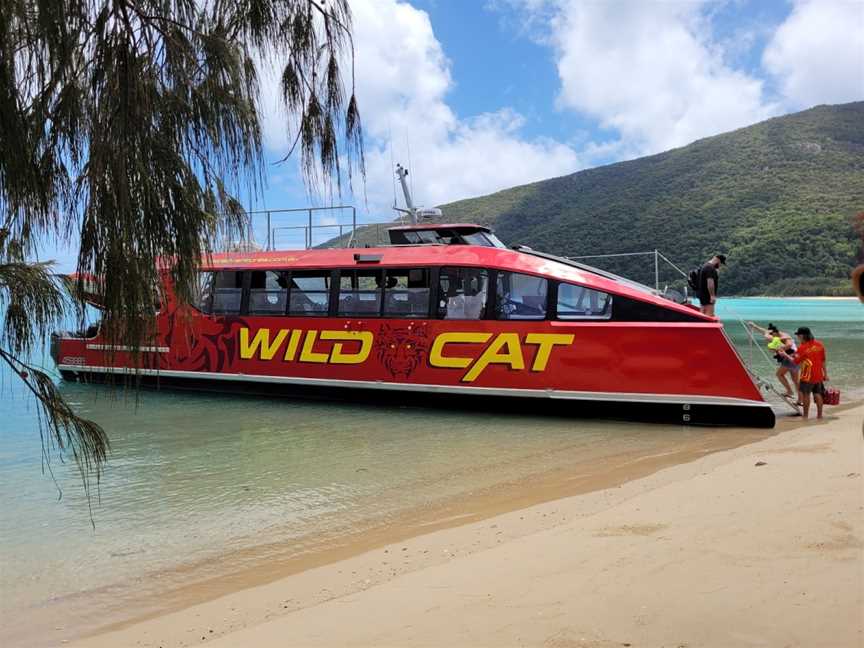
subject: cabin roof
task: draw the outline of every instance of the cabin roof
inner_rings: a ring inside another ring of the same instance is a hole
[[[237,270],[359,268],[437,266],[459,266],[480,267],[539,275],[588,287],[616,295],[620,295],[712,321],[697,311],[614,279],[598,275],[588,270],[570,266],[556,261],[509,249],[470,245],[405,245],[369,248],[340,248],[217,253],[202,262],[202,270],[233,269]],[[368,257],[381,257],[379,262],[368,262]],[[358,262],[354,255],[362,255],[367,261]]]

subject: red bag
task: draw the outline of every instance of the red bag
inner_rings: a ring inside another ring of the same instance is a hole
[[[823,397],[824,404],[829,405],[840,405],[840,391],[835,388],[827,388]]]

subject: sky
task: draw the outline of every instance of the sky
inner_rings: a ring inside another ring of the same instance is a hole
[[[864,100],[864,0],[349,0],[353,16],[355,81],[365,139],[366,179],[355,177],[351,188],[327,199],[309,193],[301,180],[296,155],[281,163],[289,148],[279,100],[278,70],[259,70],[267,184],[261,195],[241,197],[249,211],[344,205],[356,207],[358,223],[394,220],[394,197],[405,206],[395,182],[394,162],[407,166],[415,204],[431,207],[593,167],[653,154],[770,118],[819,105]],[[76,251],[49,246],[40,256],[57,260],[61,272],[74,268]],[[274,246],[284,249],[304,246],[302,230],[276,230]],[[351,211],[315,212],[315,225],[351,222]],[[299,225],[306,215],[273,215],[271,226]],[[253,217],[258,243],[267,241],[264,217]],[[339,233],[335,228],[316,230],[315,244]]]
[[[415,202],[428,207],[601,165],[652,154],[770,118],[822,104],[836,104],[864,99],[864,0],[690,0],[686,1],[596,0],[351,0],[355,48],[356,88],[365,136],[367,176],[332,202],[355,205],[362,221],[384,221],[394,217],[394,161],[408,166]],[[297,172],[297,159],[268,166],[268,188],[251,208],[305,207],[311,203]],[[287,151],[284,117],[278,111],[276,79],[265,78],[262,103],[267,160],[279,160]]]

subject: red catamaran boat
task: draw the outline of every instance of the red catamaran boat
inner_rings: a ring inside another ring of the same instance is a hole
[[[223,253],[214,255],[202,268],[199,295],[196,304],[178,304],[167,273],[154,343],[141,351],[138,370],[145,380],[185,388],[342,397],[381,398],[402,403],[407,395],[451,403],[469,398],[484,405],[496,402],[540,412],[554,408],[572,415],[771,427],[776,419],[717,320],[626,279],[568,260],[522,248],[508,249],[488,229],[480,226],[427,224],[390,228],[390,247]],[[97,329],[77,335],[56,335],[51,350],[64,378],[90,380],[134,370],[132,355],[123,347],[111,348]]]

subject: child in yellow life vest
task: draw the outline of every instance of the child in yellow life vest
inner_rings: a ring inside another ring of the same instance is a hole
[[[795,362],[781,352],[793,355],[797,350],[794,340],[790,334],[780,331],[774,324],[769,323],[768,328],[763,328],[752,322],[747,322],[751,327],[761,333],[767,342],[767,348],[774,353],[774,357],[780,365],[775,374],[785,390],[785,397],[790,398],[794,397],[798,400],[799,368]],[[794,390],[787,376],[791,375]]]

